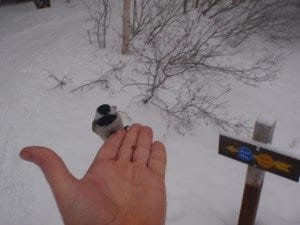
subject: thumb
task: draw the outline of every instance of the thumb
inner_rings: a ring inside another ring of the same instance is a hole
[[[27,147],[21,150],[20,157],[25,160],[32,162],[39,166],[46,178],[55,196],[59,198],[59,195],[64,195],[70,186],[76,179],[68,170],[63,161],[54,151],[45,147],[35,146]]]

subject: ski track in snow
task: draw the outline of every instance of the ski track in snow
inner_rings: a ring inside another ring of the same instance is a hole
[[[34,203],[35,195],[30,187],[33,182],[31,176],[22,170],[22,165],[25,163],[20,160],[18,155],[21,148],[22,141],[30,132],[30,124],[26,119],[31,117],[31,111],[35,112],[38,111],[39,104],[35,104],[33,109],[26,105],[26,100],[23,95],[22,90],[24,83],[32,82],[32,78],[31,74],[34,69],[41,69],[38,64],[41,60],[46,58],[51,52],[51,46],[46,44],[52,43],[55,37],[51,36],[51,29],[40,29],[36,30],[36,26],[31,29],[22,31],[18,34],[0,41],[1,54],[0,63],[1,72],[0,77],[0,139],[0,198],[2,202],[9,202],[9,207],[5,204],[0,204],[0,225],[21,225],[44,224],[35,222],[39,219],[38,213],[33,216],[34,212],[38,212],[37,205]],[[55,24],[54,29],[60,29]],[[37,38],[42,35],[44,38]],[[17,125],[22,123],[22,127]],[[51,25],[46,27],[51,28]],[[62,25],[61,30],[64,29]]]
[[[25,187],[31,183],[28,175],[21,171],[21,163],[18,157],[18,152],[21,146],[18,145],[18,139],[21,138],[21,134],[18,129],[18,124],[12,122],[20,122],[19,118],[26,118],[25,111],[21,109],[20,100],[21,89],[28,73],[27,71],[22,72],[14,62],[18,62],[18,58],[23,56],[28,58],[27,63],[31,64],[33,58],[18,52],[18,44],[11,49],[8,49],[6,54],[11,57],[1,62],[2,73],[4,76],[1,80],[1,112],[0,143],[4,143],[0,147],[2,151],[0,166],[1,175],[6,174],[6,176],[2,177],[1,182],[0,192],[2,200],[6,199],[14,209],[12,212],[11,208],[8,208],[0,210],[0,217],[8,219],[8,221],[2,220],[3,224],[13,224],[11,225],[24,224],[34,222],[27,219],[23,220],[32,214],[32,202],[27,202],[28,197],[26,195],[31,196],[30,187]],[[14,65],[16,68],[11,68],[7,65]],[[26,208],[19,207],[26,205]],[[18,77],[22,75],[22,79]],[[4,92],[6,96],[2,96]],[[13,118],[18,117],[18,119]]]
[[[0,147],[2,151],[0,161],[0,198],[2,202],[6,202],[9,204],[0,204],[0,214],[1,220],[0,224],[7,224],[16,225],[21,224],[28,225],[34,223],[34,219],[31,215],[34,210],[34,206],[32,202],[28,201],[28,197],[34,199],[33,193],[29,187],[31,182],[30,178],[22,169],[21,163],[18,157],[18,151],[20,147],[17,138],[17,132],[12,128],[7,131],[6,137],[4,135],[5,141]]]
[[[26,116],[20,106],[22,86],[29,72],[30,71],[23,70],[22,67],[31,66],[35,55],[30,50],[33,46],[28,44],[26,39],[22,42],[12,40],[15,44],[12,45],[10,41],[6,41],[0,42],[0,48],[4,54],[1,54],[2,58],[0,59],[1,77],[0,83],[1,97],[1,103],[0,120],[1,124],[0,131],[0,148],[2,152],[0,160],[0,173],[1,179],[0,192],[1,200],[5,202],[9,202],[10,206],[6,208],[3,204],[0,213],[1,223],[14,225],[21,224],[29,224],[35,222],[30,219],[23,220],[26,218],[33,218],[28,216],[32,214],[32,202],[28,202],[28,197],[25,195],[32,196],[30,188],[26,186],[31,183],[29,176],[21,170],[21,162],[18,156],[18,152],[21,146],[19,145],[18,140],[22,136],[18,129],[18,125],[13,122],[20,122],[18,118],[25,118]],[[24,64],[16,64],[21,61],[24,61]],[[21,52],[19,51],[25,47],[25,51]],[[26,208],[21,207],[26,205]]]

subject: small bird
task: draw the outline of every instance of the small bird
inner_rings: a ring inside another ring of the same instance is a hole
[[[97,134],[105,141],[110,135],[118,129],[120,128],[124,128],[123,122],[121,117],[117,111],[117,107],[106,104],[102,104],[97,108],[96,112],[95,117],[92,123],[92,130]]]

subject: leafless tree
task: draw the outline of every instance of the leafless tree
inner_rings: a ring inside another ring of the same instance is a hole
[[[108,30],[110,23],[112,6],[110,0],[97,0],[93,1],[93,0],[90,1],[86,0],[87,1],[83,1],[89,15],[87,22],[92,22],[92,28],[87,31],[89,38],[90,42],[93,43],[93,37],[95,37],[99,49],[107,47],[106,46],[106,38]]]

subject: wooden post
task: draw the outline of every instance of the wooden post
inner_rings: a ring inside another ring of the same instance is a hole
[[[257,211],[262,188],[264,179],[264,171],[258,168],[252,167],[253,166],[248,166],[245,185],[239,218],[239,222],[238,225],[253,225],[255,221]],[[272,141],[274,131],[276,123],[276,120],[265,120],[264,116],[260,116],[256,122],[254,128],[253,139],[260,142],[265,143],[271,143]]]
[[[123,23],[122,33],[122,37],[123,41],[122,46],[122,54],[124,55],[128,55],[129,53],[129,43],[130,25],[130,0],[123,0],[123,20],[122,25]]]

